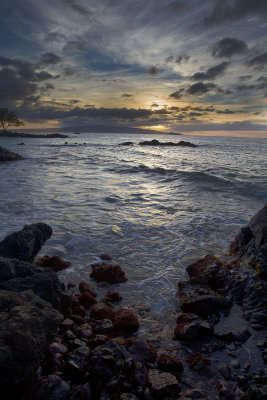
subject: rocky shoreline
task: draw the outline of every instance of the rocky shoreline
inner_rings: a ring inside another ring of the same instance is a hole
[[[39,223],[25,226],[21,231],[13,233],[0,243],[0,398],[4,400],[89,400],[182,399],[263,400],[267,398],[266,348],[267,340],[267,284],[266,280],[267,262],[267,205],[251,219],[248,226],[242,229],[230,247],[230,255],[221,260],[210,254],[186,267],[189,280],[178,283],[178,294],[180,305],[173,336],[169,341],[157,338],[145,340],[137,333],[142,321],[131,309],[119,307],[121,299],[118,289],[127,279],[121,267],[113,264],[108,254],[101,255],[101,262],[92,264],[90,277],[87,282],[80,282],[78,289],[70,281],[66,289],[58,279],[56,272],[69,267],[70,263],[55,256],[46,256],[36,260],[37,254],[52,234],[52,230],[47,224]],[[105,282],[116,286],[116,290],[109,290],[102,300],[98,298],[91,285],[91,279],[101,285]],[[248,363],[248,351],[254,354]]]

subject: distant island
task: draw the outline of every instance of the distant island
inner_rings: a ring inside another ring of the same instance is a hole
[[[5,131],[0,134],[0,137],[6,137],[25,138],[68,138],[68,136],[63,134],[56,133],[44,134],[38,134],[19,132],[20,133],[16,132]]]

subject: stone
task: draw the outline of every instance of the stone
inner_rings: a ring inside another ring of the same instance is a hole
[[[221,311],[230,307],[232,303],[231,299],[227,296],[223,296],[204,285],[200,285],[196,283],[188,282],[179,282],[178,287],[180,298],[180,307],[184,313],[193,313],[201,316],[206,317],[212,314],[217,314]]]
[[[50,268],[54,270],[56,272],[60,271],[69,267],[71,264],[70,262],[64,261],[58,256],[51,256],[45,255],[36,261],[36,264],[44,268]]]
[[[114,302],[118,302],[122,300],[122,298],[118,292],[112,291],[108,291],[105,296],[104,301],[113,303]]]
[[[238,327],[231,330],[226,330],[217,332],[215,335],[216,338],[227,342],[245,342],[252,334],[245,328],[247,327]]]
[[[206,366],[210,366],[211,364],[211,363],[210,359],[207,358],[202,355],[201,353],[197,352],[193,352],[187,356],[186,360],[189,365],[191,369],[200,370],[204,369]]]
[[[192,147],[196,147],[198,146],[189,142],[183,141],[179,141],[178,143],[172,142],[160,142],[156,139],[152,139],[154,140],[146,141],[139,142],[139,145],[144,146],[181,146]]]
[[[175,339],[184,340],[198,340],[204,337],[212,336],[213,332],[213,328],[210,326],[209,322],[204,320],[195,314],[185,313],[183,314],[179,314],[176,319],[177,325],[174,331],[174,335]]]
[[[92,350],[88,368],[90,373],[94,379],[98,379],[102,382],[105,383],[109,380],[115,375],[119,374],[123,368],[124,364],[124,356],[120,346],[113,341],[109,341],[104,344],[99,346]]]
[[[198,389],[185,389],[181,394],[179,398],[179,400],[209,400],[208,396],[202,391]]]
[[[88,292],[94,297],[97,297],[97,295],[95,291],[91,288],[87,282],[83,281],[82,280],[79,284],[79,289],[81,293]]]
[[[125,308],[122,308],[117,311],[116,312],[112,320],[114,328],[117,331],[125,333],[132,333],[138,330],[139,328],[139,321],[137,316],[130,310]]]
[[[78,338],[83,339],[89,339],[92,335],[93,337],[93,330],[92,326],[88,323],[86,323],[79,325],[75,330],[75,334],[76,334]]]
[[[63,319],[63,316],[48,303],[44,301],[34,294],[31,290],[19,293],[11,292],[0,290],[0,336],[1,340],[0,349],[0,398],[5,399],[9,399],[16,398],[15,394],[20,387],[33,378],[48,346],[56,332],[58,327]]]
[[[123,271],[119,265],[113,265],[105,263],[96,263],[91,265],[92,269],[92,274],[91,272],[90,277],[94,278],[96,281],[101,282],[107,282],[111,284],[121,283],[126,281],[128,280]]]
[[[216,257],[212,255],[206,255],[206,256],[187,266],[186,270],[191,278],[201,277],[205,277],[207,285],[212,289],[216,290],[222,286],[223,280],[223,262]]]
[[[245,393],[236,386],[228,381],[220,380],[217,384],[217,388],[220,400],[228,400],[230,399],[233,400],[242,400],[244,394]]]
[[[21,230],[13,233],[5,238],[0,244],[0,256],[7,258],[14,258],[18,259],[22,261],[27,261],[32,262],[37,254],[41,249],[46,240],[50,238],[52,234],[52,228],[46,224],[40,222],[35,224],[27,225]]]
[[[267,396],[267,385],[262,386],[256,385],[251,385],[248,390],[248,399],[251,400],[266,400]]]
[[[221,374],[224,378],[228,380],[229,378],[230,380],[231,374],[231,370],[227,364],[223,363],[222,363],[218,365],[218,369]]]
[[[75,324],[74,321],[68,318],[67,318],[65,319],[64,319],[62,323],[60,325],[61,330],[63,331],[67,331],[73,328]]]
[[[41,381],[39,386],[36,391],[35,399],[38,400],[66,400],[68,397],[70,393],[70,387],[68,383],[63,380],[58,376],[53,374],[51,375],[45,376],[41,378]]]
[[[230,361],[230,365],[232,368],[239,369],[240,367],[240,362],[236,359],[234,359]]]
[[[178,396],[181,390],[180,386],[175,376],[169,373],[165,372],[161,372],[155,369],[150,369],[148,372],[148,382],[150,386],[153,398],[158,399],[164,399],[170,397],[174,397]]]
[[[67,366],[71,374],[76,373],[81,373],[85,368],[86,367],[90,352],[89,348],[85,345],[82,345],[74,350],[70,353],[68,354],[67,361]]]
[[[84,291],[79,297],[79,302],[84,308],[88,310],[89,309],[95,304],[97,303],[96,299],[95,298],[89,291]]]
[[[97,334],[111,334],[113,329],[113,325],[111,320],[107,319],[102,319],[104,320],[97,320],[94,326],[94,333]]]
[[[169,354],[161,354],[158,359],[158,368],[163,371],[167,372],[176,373],[180,373],[182,372],[184,368],[182,362],[178,359],[168,355]]]
[[[109,255],[105,253],[100,255],[100,259],[104,261],[111,261],[112,259],[113,258]]]
[[[60,343],[54,342],[49,346],[49,351],[52,355],[59,354],[63,355],[67,353],[68,352],[68,348],[64,345]]]
[[[20,155],[9,150],[4,148],[5,147],[0,146],[0,162],[11,161],[15,161],[24,159],[20,156]]]
[[[122,393],[120,397],[120,400],[138,400],[138,398],[134,395],[130,393]]]
[[[126,349],[128,354],[130,358],[136,362],[142,362],[142,363],[146,362],[154,363],[157,357],[157,353],[156,349],[152,346],[152,344],[147,341],[145,341],[138,339],[132,338],[131,338],[124,340],[122,343]]]
[[[99,304],[95,305],[91,308],[91,312],[90,314],[91,318],[95,319],[96,320],[108,319],[113,321],[114,315],[115,317],[115,312],[111,307],[104,303],[97,303]]]
[[[87,340],[87,345],[92,349],[93,349],[103,344],[104,344],[111,339],[109,336],[97,334],[98,335],[93,335],[92,337]]]

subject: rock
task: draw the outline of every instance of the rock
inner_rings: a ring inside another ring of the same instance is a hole
[[[9,161],[13,161],[22,160],[22,157],[18,154],[11,151],[0,146],[0,162]]]
[[[267,396],[267,385],[261,386],[255,385],[251,385],[249,389],[248,390],[248,399],[251,400],[266,400]]]
[[[75,334],[76,334],[78,338],[83,339],[88,339],[93,336],[93,330],[92,326],[88,323],[86,323],[78,326],[75,330]]]
[[[154,139],[150,141],[145,141],[139,142],[139,145],[144,146],[181,146],[192,147],[196,147],[198,146],[189,142],[183,141],[177,142],[179,143],[171,142],[160,142],[156,139]]]
[[[38,400],[66,400],[68,397],[70,393],[70,387],[68,383],[62,380],[59,376],[55,375],[47,375],[49,376],[44,376],[41,380],[40,384],[36,391],[36,395],[35,399]]]
[[[127,351],[127,356],[129,356],[131,360],[133,360],[136,362],[143,362],[141,363],[147,362],[154,363],[157,357],[157,352],[155,348],[147,341],[145,341],[138,339],[133,338],[129,338],[119,343],[123,344]]]
[[[202,319],[196,315],[187,313],[188,314],[182,314],[178,315],[176,321],[177,325],[174,331],[174,338],[181,340],[198,340],[203,337],[212,336],[213,332],[213,329],[208,322]]]
[[[103,319],[101,320],[97,320],[94,327],[94,333],[97,334],[111,334],[113,329],[113,325],[111,320],[107,319]]]
[[[133,146],[133,142],[129,141],[125,141],[127,142],[122,142],[121,145],[128,146]]]
[[[50,268],[54,270],[56,272],[60,271],[69,267],[71,264],[70,262],[64,261],[61,258],[57,256],[50,256],[46,255],[36,261],[36,264],[42,267],[46,268]]]
[[[14,259],[14,260],[4,258],[0,258],[0,289],[2,289],[14,292],[19,292],[31,289],[44,300],[48,302],[65,314],[69,308],[71,300],[70,296],[64,291],[64,287],[59,281],[55,272],[49,269],[44,269],[35,265]]]
[[[74,321],[68,318],[64,319],[60,326],[61,330],[64,331],[71,330],[74,326],[75,325]]]
[[[114,315],[115,317],[115,312],[111,307],[104,303],[97,303],[99,304],[95,305],[91,308],[91,312],[90,314],[92,319],[99,320],[108,319],[113,321]]]
[[[119,265],[114,265],[103,263],[96,263],[91,265],[92,269],[92,274],[91,272],[90,277],[94,278],[96,281],[101,282],[108,282],[112,284],[119,283],[121,283],[127,281],[127,278]]]
[[[138,330],[139,328],[139,322],[137,317],[131,310],[124,308],[120,308],[115,314],[115,315],[112,320],[114,328],[117,331],[125,333],[132,333]]]
[[[68,348],[64,345],[60,343],[54,342],[49,346],[49,351],[52,355],[59,354],[63,355],[67,353],[68,352]]]
[[[242,400],[243,396],[244,396],[244,392],[239,389],[238,387],[231,383],[226,381],[220,380],[217,384],[218,393],[221,400],[230,400],[228,399],[235,400]]]
[[[199,277],[206,278],[206,283],[211,289],[216,290],[222,286],[223,280],[222,271],[223,273],[223,263],[216,257],[212,255],[206,255],[206,256],[187,266],[186,270],[191,278],[194,277]]]
[[[181,394],[179,398],[179,400],[207,400],[209,399],[205,393],[198,389],[185,389]]]
[[[163,371],[167,372],[176,373],[178,372],[179,373],[183,371],[183,366],[182,362],[178,359],[168,355],[169,354],[161,354],[158,359],[158,368]]]
[[[87,345],[92,349],[93,349],[103,344],[104,344],[111,339],[109,336],[97,334],[93,336],[87,340]]]
[[[267,301],[266,297],[267,287],[267,283],[258,279],[257,281],[251,279],[247,284],[245,289],[243,298],[242,303],[242,308],[244,312],[244,316],[249,322],[252,328],[258,330],[265,329],[267,325]]]
[[[14,258],[18,259],[22,261],[33,261],[35,257],[41,249],[46,240],[50,238],[52,234],[52,228],[44,223],[37,223],[35,224],[27,225],[20,231],[15,232],[5,238],[0,244],[0,256],[7,258]]]
[[[122,300],[122,298],[118,292],[112,291],[108,291],[105,296],[104,301],[113,303],[114,302],[118,302]]]
[[[224,378],[228,380],[229,378],[230,380],[231,374],[231,370],[227,364],[223,363],[222,363],[218,365],[218,369],[221,374],[222,374]]]
[[[0,290],[0,336],[1,340],[0,345],[0,398],[5,399],[15,399],[18,388],[27,383],[33,378],[47,348],[57,329],[64,317],[48,303],[44,301],[34,294],[31,290],[20,293],[16,293]]]
[[[207,358],[205,358],[202,354],[198,352],[194,352],[194,353],[189,354],[186,359],[191,369],[200,370],[204,369],[206,366],[210,366],[211,365],[211,361]]]
[[[96,381],[100,380],[100,383],[104,384],[114,376],[119,374],[122,369],[124,365],[124,357],[120,346],[113,341],[108,341],[108,342],[95,348],[92,352],[89,361],[89,371],[92,376]]]
[[[230,365],[232,368],[239,369],[240,367],[240,362],[236,359],[234,359],[230,361]]]
[[[106,254],[101,254],[100,256],[100,260],[101,259],[105,261],[112,260],[112,257],[109,255],[105,253]]]
[[[237,255],[253,262],[256,269],[259,275],[262,279],[267,280],[267,203],[257,214],[252,217],[247,227],[242,229],[230,247],[230,253]]]
[[[252,334],[245,328],[247,327],[238,327],[231,330],[226,330],[217,332],[215,335],[216,338],[227,342],[245,342]]]
[[[183,141],[179,141],[177,144],[179,146],[192,147],[196,147],[198,146],[190,142]]]
[[[77,348],[68,355],[67,362],[67,368],[70,374],[70,375],[75,374],[80,374],[85,368],[86,367],[90,352],[89,348],[84,345]]]
[[[122,393],[120,397],[120,400],[138,400],[138,398],[134,395],[130,393]]]
[[[152,392],[153,398],[158,399],[164,399],[170,397],[176,397],[178,396],[181,389],[179,384],[175,376],[169,373],[159,371],[154,369],[150,369],[148,372],[148,381]]]
[[[79,297],[79,302],[84,308],[88,310],[89,309],[95,304],[97,303],[96,299],[95,298],[90,292],[86,291],[87,292],[83,292]]]
[[[68,289],[72,288],[76,286],[73,282],[68,282],[67,287]]]
[[[206,317],[212,314],[218,314],[222,310],[230,307],[232,302],[228,296],[223,296],[204,285],[200,285],[196,283],[190,282],[179,282],[178,286],[180,298],[180,306],[183,312],[188,313],[194,313],[203,317]]]
[[[94,297],[97,297],[97,295],[95,291],[91,288],[87,282],[83,281],[82,280],[79,284],[79,289],[81,293],[87,292],[92,293],[90,294]]]

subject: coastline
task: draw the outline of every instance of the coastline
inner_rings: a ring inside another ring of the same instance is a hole
[[[224,399],[228,391],[236,399],[263,399],[266,394],[266,371],[246,364],[240,355],[247,343],[262,353],[262,359],[266,364],[266,330],[266,306],[264,295],[266,291],[266,250],[267,204],[251,221],[248,228],[243,228],[231,246],[231,256],[228,262],[223,262],[212,256],[208,256],[186,267],[191,279],[179,283],[180,306],[184,314],[178,314],[175,334],[177,345],[170,349],[157,339],[149,343],[138,337],[139,319],[131,310],[115,308],[113,302],[119,301],[120,295],[111,293],[99,302],[89,285],[90,281],[79,284],[80,295],[70,282],[65,290],[52,268],[65,268],[69,266],[60,259],[47,258],[36,265],[33,261],[44,243],[52,234],[51,228],[44,224],[34,224],[0,242],[1,268],[1,313],[9,311],[12,315],[17,307],[24,307],[24,317],[19,321],[25,327],[23,336],[20,332],[15,333],[12,345],[7,341],[11,357],[16,366],[6,370],[1,386],[3,399],[53,399],[53,390],[59,390],[60,398],[83,399],[95,398],[148,399],[176,398],[181,393],[179,399]],[[105,281],[115,285],[116,291],[127,278],[121,268],[109,262],[108,255],[102,255],[102,262],[93,265],[91,277],[101,284]],[[31,314],[32,306],[38,311],[38,322],[42,328],[42,336],[25,323]],[[236,321],[237,316],[246,325],[227,329],[223,326],[223,321],[230,322]],[[31,388],[30,392],[16,396],[10,387],[11,380],[16,391]],[[37,354],[33,363],[24,347],[31,346],[31,353]],[[6,341],[6,333],[9,322],[1,333],[2,340]],[[1,360],[1,370],[6,363],[6,349]],[[21,368],[28,373],[22,379]],[[34,339],[34,344],[29,342],[30,337]],[[231,362],[222,362],[229,357]]]

